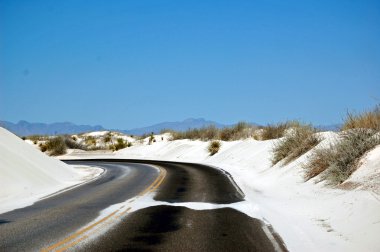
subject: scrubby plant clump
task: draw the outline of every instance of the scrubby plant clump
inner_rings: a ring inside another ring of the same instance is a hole
[[[380,105],[378,105],[371,111],[365,112],[357,115],[350,113],[348,113],[347,117],[342,127],[342,130],[356,129],[361,128],[370,129],[378,131],[380,131]]]
[[[294,160],[302,155],[311,149],[315,146],[320,142],[320,138],[315,134],[316,130],[312,126],[308,125],[299,125],[289,129],[289,132],[285,136],[285,137],[275,144],[273,150],[273,154],[272,163],[273,165],[277,163],[283,159],[285,164],[286,164]]]
[[[115,144],[109,146],[109,149],[113,151],[115,151],[126,148],[126,147],[130,147],[132,145],[126,141],[122,138],[117,138]]]
[[[305,171],[305,179],[307,180],[321,174],[321,179],[328,181],[329,184],[336,185],[341,183],[348,179],[351,174],[356,170],[360,159],[364,154],[380,144],[380,108],[378,105],[374,110],[356,115],[348,114],[342,128],[346,131],[340,132],[340,139],[328,148],[324,149],[316,150],[312,155],[308,162],[304,165]]]
[[[317,156],[313,163],[309,163],[311,167],[315,167],[317,162],[324,159],[326,164],[323,165],[325,171],[321,178],[327,180],[329,184],[336,185],[345,181],[357,168],[359,159],[367,152],[380,144],[380,139],[379,132],[369,129],[353,129],[342,133],[341,134],[341,139],[335,145],[330,148],[330,152],[328,154]]]
[[[65,137],[64,138],[64,142],[67,148],[72,149],[76,149],[87,150],[86,146],[83,145],[79,143],[72,139],[74,138],[67,136]]]
[[[261,139],[259,140],[267,140],[276,139],[280,138],[284,136],[287,129],[292,128],[294,128],[302,126],[298,121],[289,121],[287,122],[269,125],[262,128],[262,131],[259,138]]]
[[[218,140],[229,141],[242,139],[247,138],[251,136],[251,131],[255,127],[244,122],[240,122],[234,126],[230,127],[226,127],[222,129],[219,129],[212,125],[206,127],[191,129],[184,131],[180,132],[171,130],[165,130],[173,135],[171,140],[187,139],[194,140],[208,141],[213,140]]]
[[[87,146],[91,146],[92,145],[96,146],[96,141],[95,137],[91,136],[87,136],[86,138],[85,136],[85,142]]]
[[[305,176],[304,176],[306,181],[314,177],[315,177],[323,172],[329,167],[332,162],[333,164],[336,154],[335,150],[334,152],[334,148],[332,145],[328,148],[318,149],[314,151],[313,152],[309,159],[307,163],[302,166],[305,170]]]
[[[47,152],[48,150],[49,155],[56,156],[65,154],[67,149],[64,139],[61,137],[53,137],[46,141],[45,145],[46,149]]]
[[[208,146],[208,151],[210,154],[210,156],[212,156],[217,153],[220,149],[221,145],[221,142],[216,140],[212,141],[211,141]]]

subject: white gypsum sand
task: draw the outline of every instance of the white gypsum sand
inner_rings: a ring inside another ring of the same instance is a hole
[[[287,165],[281,167],[281,162],[275,166],[271,166],[271,153],[273,145],[277,140],[258,141],[251,139],[237,141],[223,142],[220,151],[213,156],[209,156],[207,149],[208,142],[184,140],[168,141],[160,141],[149,145],[144,142],[116,152],[112,157],[119,158],[148,159],[194,162],[202,163],[218,167],[231,173],[234,179],[246,195],[246,199],[253,207],[246,213],[250,215],[253,208],[256,216],[260,216],[271,224],[284,240],[289,251],[380,251],[380,242],[377,237],[380,232],[380,198],[378,192],[379,183],[372,178],[379,178],[380,145],[369,153],[362,159],[360,168],[348,179],[364,185],[350,190],[334,189],[326,186],[323,182],[317,184],[318,178],[304,182],[302,164],[307,161],[310,151]],[[331,132],[319,133],[324,139],[316,148],[327,146],[336,139],[336,133]],[[370,187],[366,186],[366,181],[370,181]]]
[[[24,207],[32,204],[41,198],[64,189],[89,180],[100,174],[102,170],[98,168],[81,167],[76,169],[54,158],[49,157],[29,144],[26,143],[18,137],[6,130],[0,127],[0,183],[1,187],[0,194],[0,214],[18,208]]]

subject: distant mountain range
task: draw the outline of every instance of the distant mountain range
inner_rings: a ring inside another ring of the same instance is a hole
[[[97,131],[109,130],[118,131],[126,134],[135,135],[141,135],[147,133],[158,133],[164,129],[171,129],[180,131],[182,130],[186,130],[190,128],[198,128],[207,126],[214,125],[219,128],[222,128],[228,126],[215,122],[206,120],[202,118],[196,119],[190,118],[180,122],[165,122],[157,124],[150,126],[128,130],[114,129],[106,129],[99,125],[95,126],[85,125],[78,125],[68,122],[62,122],[49,124],[41,123],[30,123],[26,121],[19,121],[18,123],[14,123],[5,121],[0,121],[0,126],[3,127],[17,135],[22,136],[35,135],[33,134],[44,135],[71,134],[86,132]]]
[[[78,125],[68,122],[62,122],[49,124],[41,123],[30,123],[26,121],[19,121],[17,124],[5,121],[0,121],[0,126],[12,132],[17,135],[21,136],[36,135],[47,135],[68,134],[72,134],[84,132],[97,131],[101,131],[106,129],[99,125],[95,126],[83,125]]]
[[[126,130],[120,131],[127,134],[136,135],[140,135],[153,132],[154,133],[158,133],[164,129],[169,129],[177,131],[183,131],[192,128],[199,128],[208,126],[213,125],[218,128],[223,128],[229,125],[227,125],[222,124],[213,121],[209,121],[202,118],[194,119],[195,118],[190,118],[180,122],[165,122],[157,124],[150,126],[128,130]]]
[[[170,129],[178,131],[183,131],[192,128],[199,128],[213,125],[219,128],[231,126],[212,121],[209,121],[202,118],[190,118],[183,121],[171,122],[165,122],[145,127],[127,130],[115,129],[107,129],[99,125],[94,126],[86,125],[78,125],[68,122],[61,122],[48,124],[44,123],[30,123],[26,121],[19,121],[18,123],[14,123],[5,121],[0,121],[0,126],[3,127],[17,135],[21,136],[36,135],[34,134],[43,135],[73,134],[86,132],[110,130],[120,132],[131,135],[140,135],[152,133],[158,133],[164,129]],[[334,124],[330,125],[325,125],[317,126],[318,129],[325,131],[336,131],[340,129],[341,124]],[[252,123],[254,125],[258,124]]]

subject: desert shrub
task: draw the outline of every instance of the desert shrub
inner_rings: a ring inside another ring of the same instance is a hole
[[[76,149],[87,150],[86,146],[83,145],[77,142],[70,137],[69,136],[65,136],[67,137],[64,137],[64,142],[67,148],[72,149]]]
[[[47,148],[46,144],[41,143],[40,142],[39,147],[41,151],[42,152],[46,152],[47,150]]]
[[[117,138],[115,144],[109,146],[109,149],[115,151],[128,147],[128,142],[121,138]]]
[[[217,139],[219,134],[219,131],[215,126],[211,125],[210,126],[199,128],[189,129],[185,131],[177,132],[179,131],[171,131],[172,136],[172,140],[186,139],[208,141],[208,140]]]
[[[380,129],[380,105],[378,105],[371,111],[369,111],[359,114],[348,113],[345,121],[342,127],[342,130],[356,129],[361,128],[370,129],[379,131]]]
[[[284,122],[286,123],[281,123],[269,125],[264,127],[262,132],[261,133],[261,140],[266,140],[275,139],[283,137],[286,130],[287,129],[292,125],[295,126],[294,123]]]
[[[89,146],[92,145],[96,145],[96,141],[95,137],[91,136],[86,136],[85,139],[85,144]]]
[[[105,143],[107,143],[111,142],[112,138],[111,139],[111,134],[106,134],[103,139],[104,144]]]
[[[21,137],[22,140],[26,140],[26,137],[24,136]]]
[[[228,141],[237,140],[241,139],[248,138],[250,134],[248,131],[248,129],[252,128],[252,126],[245,122],[240,122],[238,123],[232,127],[230,127],[224,128],[220,130],[220,139],[224,141]]]
[[[154,142],[156,142],[154,135],[153,131],[149,137],[148,144],[150,145]]]
[[[46,140],[47,138],[46,136],[40,135],[29,135],[31,136],[27,136],[26,139],[28,139],[32,141],[33,143],[37,143],[39,141]]]
[[[302,166],[305,170],[305,174],[304,176],[306,181],[316,176],[317,176],[326,170],[334,160],[336,155],[334,151],[333,147],[331,144],[330,148],[319,149],[315,150],[309,158],[308,162]]]
[[[77,137],[75,136],[71,136],[71,138],[73,141],[77,141]]]
[[[53,156],[62,155],[66,153],[67,146],[66,148],[66,146],[63,137],[53,137],[46,141],[45,145],[46,147],[46,151],[48,151],[50,156],[51,155]]]
[[[179,131],[169,131],[172,135],[172,140],[186,139],[207,141],[214,140],[222,140],[227,141],[236,140],[249,137],[250,134],[248,130],[252,127],[250,125],[244,122],[240,122],[232,127],[228,127],[221,129],[219,129],[212,125],[205,127],[199,128],[189,129],[185,131],[177,132]]]
[[[211,141],[208,146],[208,152],[210,153],[210,157],[211,156],[217,153],[219,150],[221,146],[221,142],[216,140],[212,141]]]
[[[289,129],[289,132],[285,136],[285,137],[275,144],[273,150],[273,154],[272,163],[273,165],[277,163],[282,160],[284,160],[285,164],[290,162],[297,158],[311,149],[319,143],[321,139],[314,134],[316,131],[312,126],[308,125],[303,125],[299,124],[299,125]]]
[[[369,129],[364,129],[354,129],[347,131],[341,133],[341,139],[331,148],[331,152],[332,158],[329,159],[328,166],[323,174],[322,179],[326,179],[330,184],[334,185],[339,184],[343,182],[356,170],[358,163],[359,159],[367,152],[372,149],[376,146],[380,144],[380,139],[379,132]]]

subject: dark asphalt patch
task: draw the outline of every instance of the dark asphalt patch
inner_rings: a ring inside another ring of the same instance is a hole
[[[244,196],[237,188],[225,173],[217,169],[208,166],[196,164],[166,163],[163,166],[167,172],[164,182],[160,186],[154,199],[158,201],[165,201],[170,203],[185,202],[205,202],[219,204],[226,204],[238,202],[244,200]]]
[[[262,221],[252,218],[236,210],[229,208],[225,208],[210,210],[193,210],[185,207],[163,206],[153,206],[132,213],[125,218],[123,222],[112,229],[93,243],[83,246],[80,250],[85,251],[194,251],[258,251],[263,252],[276,250],[268,238],[262,228],[264,224]],[[280,243],[280,247],[286,252],[285,246]]]

